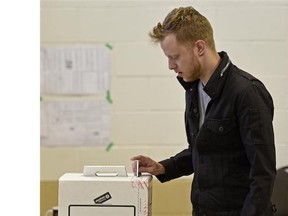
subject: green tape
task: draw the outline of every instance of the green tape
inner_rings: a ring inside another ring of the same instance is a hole
[[[113,142],[112,142],[108,144],[106,148],[106,150],[107,152],[111,150],[111,149],[114,144]]]
[[[109,90],[106,92],[106,99],[111,105],[113,102],[111,96],[111,94]]]
[[[43,97],[41,95],[40,98],[40,102],[43,101]]]
[[[112,45],[111,45],[108,43],[105,44],[105,45],[108,49],[112,50],[113,49]]]

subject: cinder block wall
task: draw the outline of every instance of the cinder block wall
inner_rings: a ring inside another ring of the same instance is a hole
[[[114,144],[110,151],[105,151],[105,146],[92,148],[88,147],[69,148],[57,147],[53,148],[41,147],[41,216],[49,208],[57,204],[57,179],[66,172],[81,172],[84,165],[125,165],[130,172],[130,157],[136,154],[145,154],[156,160],[160,160],[175,154],[187,146],[184,128],[184,91],[175,79],[175,74],[168,70],[166,58],[159,47],[151,44],[147,34],[158,21],[162,21],[166,14],[175,7],[192,5],[209,19],[214,29],[217,51],[227,51],[234,64],[261,79],[270,91],[274,99],[275,109],[274,125],[277,154],[277,167],[279,168],[288,164],[287,156],[288,152],[288,99],[287,95],[288,77],[288,1],[261,0],[247,1],[218,1],[214,0],[184,1],[96,1],[77,0],[69,1],[63,0],[57,1],[41,0],[41,45],[58,44],[80,44],[109,43],[113,48],[111,52],[111,85],[110,89],[113,102],[111,106],[111,140]],[[190,185],[185,178],[174,182],[167,183],[165,187],[157,183],[155,185],[154,197],[153,214],[158,215],[186,215],[187,211],[191,211],[188,195],[187,199],[175,199],[175,205],[171,205],[166,193],[173,192],[175,185],[178,192],[184,189],[189,195]],[[161,210],[161,206],[173,206],[169,211]]]

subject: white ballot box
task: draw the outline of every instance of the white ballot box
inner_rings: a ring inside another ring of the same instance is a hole
[[[85,166],[83,172],[84,173],[67,173],[60,177],[59,182],[58,202],[59,216],[152,216],[152,176],[147,174],[137,177],[132,174],[127,174],[124,166]]]

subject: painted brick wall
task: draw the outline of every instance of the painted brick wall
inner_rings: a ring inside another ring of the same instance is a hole
[[[288,128],[288,72],[288,1],[197,1],[79,1],[48,1],[41,1],[41,44],[57,44],[108,43],[112,45],[111,58],[111,92],[113,100],[111,124],[111,139],[115,144],[109,152],[105,152],[105,147],[93,148],[41,148],[41,180],[57,180],[64,172],[81,172],[83,165],[100,164],[126,165],[130,169],[130,157],[136,154],[146,154],[157,160],[161,160],[174,154],[186,147],[186,139],[184,129],[184,92],[181,86],[177,83],[174,73],[168,70],[166,58],[159,47],[151,44],[147,34],[158,21],[162,21],[168,12],[175,7],[192,5],[209,19],[214,29],[217,51],[227,51],[234,64],[261,79],[267,87],[274,98],[275,108],[275,115],[274,122],[277,153],[277,168],[288,164],[288,138],[287,134]]]

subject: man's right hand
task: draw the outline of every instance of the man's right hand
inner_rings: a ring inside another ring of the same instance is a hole
[[[165,174],[165,169],[163,165],[155,161],[148,157],[140,155],[131,158],[132,161],[138,160],[139,162],[139,172],[145,172],[149,173],[153,175],[156,175]],[[135,174],[135,172],[134,167],[132,165],[132,169]]]

